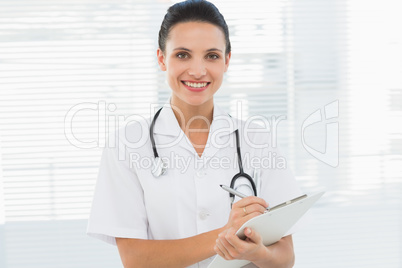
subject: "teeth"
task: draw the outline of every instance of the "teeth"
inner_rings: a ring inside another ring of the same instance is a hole
[[[201,88],[206,86],[208,84],[206,83],[196,83],[184,82],[184,84],[186,84],[188,86],[195,88]]]

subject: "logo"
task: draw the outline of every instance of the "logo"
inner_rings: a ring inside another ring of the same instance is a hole
[[[302,125],[302,142],[303,146],[312,156],[326,164],[333,167],[337,167],[339,163],[339,125],[338,121],[334,122],[333,118],[338,118],[339,114],[339,101],[337,100],[333,102],[328,104],[324,108],[323,112],[320,108],[314,112],[306,118]],[[326,133],[325,140],[325,148],[323,151],[313,148],[306,143],[305,129],[316,124],[325,124]],[[322,112],[325,114],[323,118]]]

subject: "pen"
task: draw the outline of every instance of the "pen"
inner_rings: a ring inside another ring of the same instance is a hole
[[[239,192],[225,185],[220,185],[220,187],[224,190],[237,196],[241,198],[243,198],[248,197],[242,193]]]
[[[300,200],[309,197],[305,194],[285,202],[280,204],[273,207],[268,207],[266,208],[267,212],[273,211],[274,210],[288,205]],[[223,189],[241,198],[243,198],[247,197],[247,196],[225,185],[220,185],[222,189]]]
[[[220,185],[220,187],[224,190],[237,196],[241,198],[243,198],[248,197],[242,193],[239,192],[225,185]],[[270,210],[270,207],[267,207],[269,208],[265,208],[268,210]]]

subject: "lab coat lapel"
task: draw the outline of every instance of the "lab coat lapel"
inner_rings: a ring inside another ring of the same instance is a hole
[[[187,150],[191,153],[196,153],[190,142],[180,127],[178,122],[174,114],[169,100],[163,107],[159,116],[156,121],[154,129],[154,134],[157,138],[161,144],[159,147],[163,148],[172,148],[175,146],[179,146]],[[156,145],[158,149],[158,144],[156,140]]]
[[[169,102],[163,106],[163,107],[158,118],[156,120],[154,128],[154,134],[157,135],[161,135],[179,137],[180,135],[184,135],[184,134],[179,125],[174,114]],[[183,134],[180,133],[182,132]]]
[[[193,146],[180,127],[171,107],[170,102],[167,102],[164,106],[159,116],[156,121],[154,129],[154,133],[156,141],[156,145],[158,149],[158,140],[165,146],[170,144],[171,147],[179,146],[187,150],[193,154],[197,154]],[[227,139],[232,138],[230,136],[238,127],[237,121],[229,116],[229,115],[214,103],[213,120],[210,129],[207,143],[201,158],[205,158],[204,164],[208,161],[222,148],[222,144],[226,144],[228,143]],[[228,144],[235,144],[234,140]]]

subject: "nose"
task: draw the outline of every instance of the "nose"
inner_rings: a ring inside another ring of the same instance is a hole
[[[190,65],[187,73],[195,78],[201,78],[202,76],[206,75],[206,68],[205,64],[203,60],[193,60]]]

